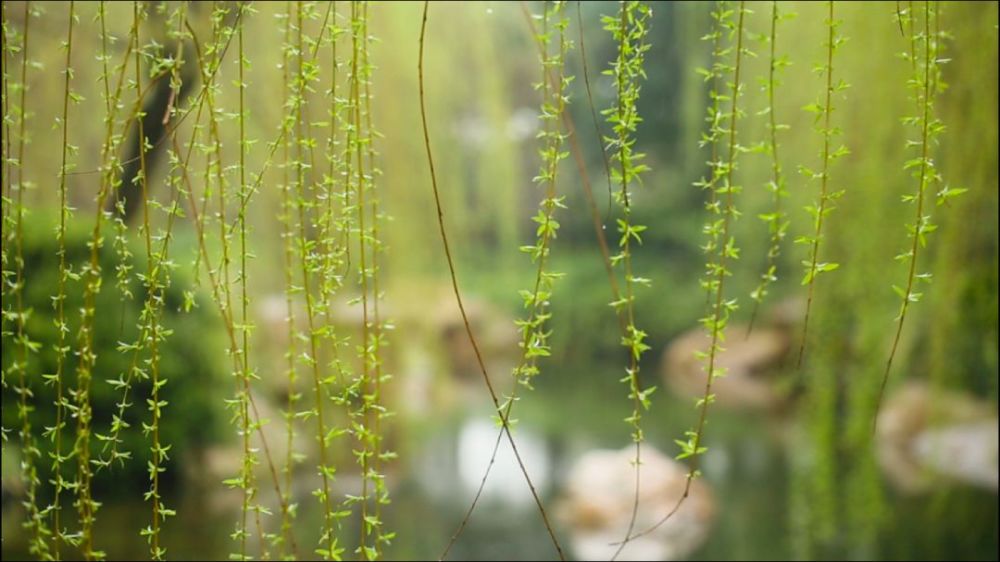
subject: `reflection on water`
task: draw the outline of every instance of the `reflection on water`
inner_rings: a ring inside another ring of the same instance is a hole
[[[499,431],[493,422],[482,419],[472,419],[465,422],[460,430],[457,445],[457,467],[463,491],[471,498],[479,488],[483,476],[489,465],[492,451]],[[504,502],[520,507],[530,505],[533,501],[509,442],[506,438],[501,438],[495,463],[483,489],[483,499]],[[545,494],[549,487],[550,460],[548,452],[543,442],[527,428],[519,424],[514,431],[519,453],[538,493]]]
[[[622,419],[630,406],[614,380],[591,378],[585,385],[539,388],[518,402],[515,439],[567,552],[574,559],[606,559],[607,542],[618,539],[632,489],[627,428]],[[702,483],[711,491],[713,506],[690,504],[692,517],[666,529],[657,542],[638,542],[630,557],[709,559],[781,559],[791,557],[788,485],[791,448],[786,432],[797,423],[789,414],[766,416],[720,408],[713,415]],[[393,504],[383,511],[385,526],[398,534],[385,554],[388,559],[436,559],[461,520],[482,477],[498,433],[485,400],[468,413],[436,411],[421,422],[397,420],[404,448],[388,480]],[[889,508],[901,521],[880,530],[880,551],[906,559],[934,552],[951,553],[957,558],[995,558],[997,507],[995,492],[952,486],[937,496],[889,496]],[[505,438],[480,504],[449,558],[455,560],[554,558],[554,552]],[[230,538],[239,514],[239,502],[221,502],[213,498],[222,484],[200,488],[188,483],[166,501],[179,512],[163,528],[162,541],[171,559],[225,559],[238,548]],[[666,507],[682,472],[670,457],[675,450],[671,442],[691,420],[691,402],[663,393],[645,419],[648,441],[642,519],[647,524]],[[99,512],[95,533],[110,559],[145,559],[148,547],[137,531],[150,519],[149,505],[133,499],[106,502]],[[299,504],[294,526],[300,557],[310,556],[323,516],[310,492],[315,486],[307,469],[298,473],[294,494]],[[24,512],[8,501],[3,516],[3,559],[28,559],[21,523]],[[346,470],[338,480],[338,492],[354,492],[355,484]],[[356,537],[357,518],[344,520],[342,537]],[[277,508],[274,516],[265,519],[268,532],[278,532],[280,521]],[[588,458],[611,459],[613,464],[582,469]],[[262,496],[270,495],[268,480],[261,481]],[[616,372],[611,365],[594,373]],[[564,374],[551,371],[554,381]],[[573,382],[583,376],[573,371]],[[693,539],[704,533],[704,543]]]
[[[716,509],[714,494],[703,480],[694,480],[683,507],[668,520],[653,528],[677,503],[687,484],[688,466],[666,457],[652,446],[642,446],[639,479],[639,500],[633,529],[629,527],[635,503],[635,447],[631,445],[619,450],[591,450],[576,460],[570,471],[565,492],[567,499],[560,503],[561,513],[569,525],[569,536],[573,549],[580,558],[591,560],[606,560],[614,556],[618,548],[615,544],[628,533],[644,533],[622,547],[618,560],[675,560],[685,558],[701,545],[707,537]]]
[[[457,431],[451,430],[431,438],[424,448],[418,463],[415,476],[424,492],[430,497],[442,503],[468,504],[474,497],[482,482],[499,435],[499,428],[490,418],[472,417],[461,422]],[[494,464],[483,488],[481,500],[484,504],[496,504],[512,510],[534,509],[533,500],[506,436],[500,440]],[[540,494],[545,495],[550,489],[552,476],[551,452],[544,441],[528,427],[519,423],[513,431],[520,454],[533,483]]]

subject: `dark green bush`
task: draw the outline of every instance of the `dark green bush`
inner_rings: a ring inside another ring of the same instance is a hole
[[[173,332],[160,347],[160,374],[168,382],[161,390],[161,397],[176,415],[164,416],[160,423],[160,441],[171,446],[166,480],[171,480],[178,472],[175,468],[189,450],[220,440],[226,425],[221,405],[226,394],[225,342],[223,328],[207,297],[195,288],[188,272],[180,268],[171,272],[171,285],[166,289],[162,325]],[[57,335],[52,296],[58,293],[58,246],[53,222],[47,216],[33,215],[24,222],[24,308],[31,311],[26,324],[27,336],[41,347],[29,357],[28,383],[34,395],[31,423],[35,429],[55,424],[55,387],[43,384],[40,373],[55,373]],[[134,343],[137,337],[139,317],[146,294],[143,285],[134,275],[129,281],[133,298],[124,300],[115,284],[116,257],[109,239],[99,254],[103,285],[95,303],[94,350],[97,355],[91,392],[95,433],[106,433],[122,392],[106,382],[128,372],[133,359],[132,353],[119,351],[119,343]],[[149,416],[145,401],[151,390],[150,380],[135,381],[129,393],[130,406],[124,418],[131,425],[122,433],[123,449],[131,453],[130,462],[96,474],[95,487],[109,491],[136,489],[123,483],[145,484],[150,448],[141,428]],[[92,232],[78,220],[67,231],[66,261],[71,270],[77,273],[89,259],[88,243]],[[69,281],[65,312],[70,330],[67,340],[75,352],[78,348],[77,335],[84,290],[80,281]],[[18,428],[16,392],[3,393],[3,427]],[[63,385],[68,397],[76,387],[76,354],[71,352],[64,367]],[[62,451],[72,451],[76,420],[69,418],[62,434]],[[2,358],[5,369],[18,351],[12,338],[3,337]],[[51,439],[41,439],[39,445],[44,458],[39,467],[43,480],[47,478]],[[145,254],[138,246],[133,249],[133,271],[145,271]],[[101,458],[104,442],[93,438],[91,458]],[[185,291],[194,292],[196,306],[184,312]],[[64,464],[65,470],[75,470],[75,460]]]

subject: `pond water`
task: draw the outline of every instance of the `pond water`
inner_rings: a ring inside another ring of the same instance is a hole
[[[786,559],[795,556],[795,524],[790,515],[788,433],[795,423],[791,414],[740,413],[719,409],[713,413],[702,475],[714,498],[714,519],[704,544],[688,556],[692,559]],[[389,559],[437,559],[462,518],[481,478],[497,435],[487,401],[476,402],[417,423],[407,423],[397,466],[387,474],[393,504],[384,511],[385,526],[398,534],[384,555]],[[630,409],[622,386],[611,376],[591,376],[585,384],[543,386],[517,403],[515,435],[525,462],[555,522],[558,535],[573,557],[584,555],[573,551],[563,500],[570,468],[585,452],[597,449],[620,449],[628,445],[628,429],[622,419]],[[996,558],[997,495],[969,488],[954,487],[944,492],[914,497],[887,495],[892,514],[868,555],[926,559],[942,558],[987,559]],[[448,558],[474,560],[555,558],[555,553],[505,440],[481,501],[461,539],[455,545]],[[229,537],[237,519],[239,503],[201,490],[183,489],[166,502],[180,514],[163,527],[162,541],[171,559],[226,559],[237,548]],[[96,531],[99,546],[113,559],[147,558],[147,547],[136,531],[149,516],[149,505],[134,501],[109,501],[100,509]],[[691,402],[656,394],[654,407],[644,420],[649,444],[672,457],[677,448],[672,443],[695,418]],[[309,492],[313,484],[302,481],[295,486],[299,510],[294,528],[300,556],[306,557],[315,543],[322,515]],[[20,526],[21,511],[8,505],[3,516],[3,559],[19,559],[27,556]],[[840,545],[839,557],[865,556],[849,545]],[[357,521],[345,520],[343,537],[355,537]],[[594,372],[617,373],[617,366],[611,365]],[[273,516],[269,530],[277,531],[278,516]],[[343,477],[340,485],[351,488],[351,477]],[[580,375],[565,373],[553,379]]]

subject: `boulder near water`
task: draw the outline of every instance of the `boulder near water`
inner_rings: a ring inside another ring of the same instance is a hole
[[[559,517],[570,527],[570,538],[575,557],[586,560],[608,560],[618,548],[614,544],[625,536],[633,510],[635,473],[633,462],[635,450],[631,444],[620,450],[591,450],[579,458],[570,469],[564,499],[559,507]],[[618,560],[674,560],[686,557],[704,543],[710,531],[716,508],[714,497],[707,483],[699,479],[693,481],[689,496],[677,513],[653,531],[628,543],[619,556]],[[676,505],[684,490],[688,471],[686,466],[667,457],[651,446],[644,445],[641,452],[639,506],[634,529],[640,532],[654,525]]]

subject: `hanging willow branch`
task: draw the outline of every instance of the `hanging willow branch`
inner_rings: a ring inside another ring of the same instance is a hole
[[[13,126],[13,116],[10,103],[10,80],[8,70],[13,63],[8,62],[8,54],[14,49],[10,48],[7,8],[6,4],[0,4],[0,27],[0,55],[2,59],[2,123],[0,142],[2,146],[2,161],[0,161],[0,180],[2,184],[0,229],[2,229],[0,236],[0,337],[5,338],[11,337],[13,333],[7,324],[13,319],[9,313],[10,303],[8,295],[14,272],[10,269],[12,258],[9,253],[10,235],[15,226],[13,219],[13,201],[12,197],[13,175],[11,130]],[[6,451],[8,429],[0,425],[0,454],[5,455]],[[0,387],[4,392],[8,388],[7,381],[8,366],[4,363],[0,368]]]
[[[26,282],[24,267],[24,245],[23,232],[26,213],[24,194],[29,185],[25,178],[25,168],[26,122],[28,117],[26,101],[27,81],[27,70],[29,66],[30,20],[32,16],[31,3],[25,1],[23,14],[24,28],[21,44],[21,62],[19,83],[17,160],[15,165],[18,171],[17,194],[15,202],[14,251],[14,284],[11,290],[15,302],[12,316],[16,325],[15,333],[16,351],[10,370],[17,375],[17,386],[14,391],[18,396],[17,411],[20,424],[21,460],[19,468],[26,482],[25,498],[22,503],[26,511],[26,519],[24,526],[30,534],[28,544],[30,553],[40,558],[50,556],[46,538],[49,533],[44,516],[39,509],[37,495],[40,484],[36,462],[41,455],[34,438],[30,418],[32,393],[27,377],[29,357],[39,350],[40,344],[29,339],[25,325],[31,312],[24,305],[24,293]]]
[[[286,375],[288,389],[286,407],[284,414],[286,426],[286,455],[282,471],[284,479],[284,504],[289,505],[292,501],[292,482],[295,460],[294,446],[296,406],[301,397],[301,393],[297,392],[298,375],[296,362],[297,348],[296,318],[294,304],[295,289],[294,278],[295,245],[294,232],[294,208],[292,186],[289,172],[291,139],[286,138],[282,144],[283,155],[281,194],[281,209],[279,217],[282,227],[281,237],[284,262],[284,288],[286,309],[287,347],[284,354],[286,362]],[[287,2],[285,15],[284,42],[282,50],[282,78],[283,94],[287,100],[293,93],[290,72],[290,67],[292,62],[291,33],[292,2]],[[292,543],[288,546],[283,539],[279,546],[278,557],[284,559],[286,555],[285,546],[291,547],[293,558],[298,558],[295,546],[292,525],[295,513],[285,509],[282,514],[281,527],[281,536],[288,536]]]
[[[797,364],[801,368],[806,348],[810,316],[814,295],[816,277],[820,274],[838,269],[840,263],[819,261],[820,247],[823,236],[824,219],[834,209],[833,205],[836,200],[843,196],[845,190],[829,191],[830,166],[835,160],[849,154],[848,149],[843,145],[833,150],[832,144],[835,137],[840,135],[841,129],[831,126],[831,117],[834,110],[833,95],[850,87],[843,79],[834,84],[833,77],[834,68],[833,64],[836,51],[846,42],[846,38],[838,33],[841,21],[834,18],[834,1],[830,0],[828,4],[828,17],[827,60],[822,67],[826,80],[825,94],[822,103],[818,102],[806,106],[805,110],[815,115],[817,124],[822,123],[816,127],[823,139],[823,148],[821,154],[821,171],[817,173],[803,166],[802,171],[808,178],[820,180],[820,192],[818,201],[814,204],[806,206],[805,211],[813,218],[814,233],[810,236],[801,236],[795,240],[795,244],[803,244],[810,247],[810,258],[801,262],[806,271],[801,284],[808,287],[808,295]]]
[[[605,227],[600,216],[582,153],[577,140],[577,136],[571,113],[564,108],[562,119],[563,125],[567,132],[567,137],[591,216],[592,223],[612,295],[612,301],[617,301],[622,297],[612,261],[605,233]],[[602,159],[609,197],[608,209],[610,213],[613,194],[610,165],[603,141],[604,136],[601,131],[589,82],[589,66],[586,55],[583,21],[581,13],[581,3],[577,1],[577,15],[581,61],[587,94],[587,99]],[[616,316],[623,337],[627,336],[627,327],[625,317],[616,311]],[[534,36],[534,26],[524,2],[522,0],[522,11]],[[553,82],[551,74],[548,79]]]
[[[771,192],[773,208],[771,212],[758,216],[768,226],[769,242],[764,270],[760,277],[760,282],[750,295],[753,302],[753,307],[747,331],[747,338],[751,334],[757,318],[760,305],[768,294],[768,289],[777,279],[777,260],[780,256],[782,243],[786,235],[789,224],[781,201],[788,195],[779,155],[778,131],[788,127],[777,122],[775,99],[775,92],[780,83],[779,73],[790,64],[787,56],[777,56],[777,28],[780,21],[795,14],[780,14],[778,0],[772,0],[770,34],[767,40],[769,51],[769,62],[766,83],[767,107],[765,111],[768,117],[768,140],[762,144],[762,149],[771,159],[772,177],[766,188]]]
[[[741,189],[734,181],[738,153],[745,150],[737,143],[737,125],[742,113],[740,106],[742,56],[752,54],[743,45],[745,16],[747,12],[744,2],[740,2],[736,15],[737,21],[734,27],[726,11],[721,6],[717,16],[718,24],[735,38],[735,62],[729,69],[732,73],[730,88],[731,109],[724,117],[729,120],[727,161],[715,163],[711,184],[716,194],[715,204],[709,203],[708,209],[712,215],[706,228],[711,234],[708,250],[712,258],[707,269],[708,277],[705,283],[713,295],[713,304],[709,313],[702,321],[710,340],[709,350],[698,354],[706,361],[706,379],[704,395],[695,403],[699,413],[697,425],[686,433],[686,440],[676,440],[681,449],[678,459],[691,458],[693,463],[687,474],[684,490],[670,511],[649,528],[627,538],[625,542],[645,535],[657,529],[676,514],[689,496],[693,480],[700,475],[700,459],[708,450],[703,444],[709,406],[716,400],[711,388],[715,379],[725,374],[725,370],[717,365],[718,356],[722,352],[728,320],[737,307],[736,299],[725,299],[725,279],[732,275],[727,262],[739,259],[739,251],[732,233],[732,224],[738,216],[734,197]]]
[[[185,189],[178,188],[187,198],[198,241],[199,263],[204,262],[209,279],[213,300],[218,308],[227,334],[234,375],[242,383],[244,372],[249,368],[244,366],[242,348],[236,331],[251,329],[246,323],[239,324],[235,321],[231,301],[229,284],[222,279],[226,272],[224,267],[229,234],[224,223],[220,229],[220,236],[223,248],[223,261],[218,268],[213,268],[207,249],[204,217],[204,200],[200,217],[188,171],[203,110],[207,104],[209,111],[208,146],[198,145],[208,154],[205,178],[211,178],[214,170],[220,187],[225,185],[222,172],[221,147],[212,99],[213,83],[227,49],[249,8],[247,4],[240,4],[234,24],[226,29],[219,27],[226,10],[213,10],[213,43],[208,50],[216,56],[210,63],[205,60],[198,42],[189,25],[185,23],[195,47],[199,65],[205,78],[202,90],[192,106],[180,113],[174,124],[195,111],[195,124],[182,165],[178,166]],[[258,434],[276,496],[280,504],[283,520],[288,517],[291,510],[287,496],[282,492],[279,478],[263,428],[263,423],[251,388],[238,390],[236,419],[243,423],[242,397],[246,400],[249,430]],[[284,141],[292,116],[286,115],[279,138],[272,143],[262,170],[251,182],[244,176],[239,195],[239,213],[245,213],[251,196],[259,189],[263,177],[278,146]],[[266,554],[265,535],[259,522],[259,516],[267,510],[259,504],[251,506],[248,502],[247,509],[254,511],[262,551]],[[290,544],[293,554],[297,550],[294,538],[289,529],[283,528],[284,539]],[[242,475],[224,482],[231,487],[240,487],[243,483]],[[174,133],[175,125],[170,136],[176,155],[181,152]],[[223,210],[227,204],[224,194],[220,193],[219,207]],[[243,533],[239,527],[233,535],[236,539]],[[241,148],[252,141],[244,139]],[[242,55],[238,63],[243,66],[244,62]]]
[[[614,189],[611,180],[610,162],[602,140],[604,136],[601,131],[600,124],[593,98],[586,52],[584,25],[581,8],[582,2],[578,1],[576,5],[578,36],[581,64],[583,72],[585,88],[589,108],[595,133],[598,140],[603,163],[608,192],[608,212],[611,210]],[[584,191],[590,194],[590,199],[594,198],[589,188]],[[524,0],[521,1],[522,9],[526,8]],[[529,24],[533,25],[529,17]],[[616,293],[615,300],[619,298]],[[598,238],[603,240],[603,235]]]
[[[471,328],[460,293],[457,277],[444,223],[444,215],[437,183],[429,136],[424,89],[424,75],[423,71],[425,36],[429,2],[425,0],[419,39],[418,72],[419,98],[424,142],[437,214],[437,220],[451,280],[454,295],[462,317],[465,330],[476,357],[480,370],[494,406],[497,411],[501,410],[498,396],[491,382],[476,340]],[[506,420],[501,418],[501,423],[521,471],[528,485],[547,531],[560,559],[565,560],[564,554],[548,518],[547,514],[527,471]],[[464,521],[447,546],[440,559],[445,557],[464,527]]]
[[[330,459],[330,442],[338,432],[329,427],[324,412],[328,394],[326,378],[322,372],[319,355],[321,338],[326,331],[320,323],[320,311],[324,290],[318,296],[314,288],[314,277],[322,274],[322,261],[315,249],[315,243],[309,240],[306,229],[310,223],[309,210],[312,204],[306,190],[306,156],[303,149],[312,145],[305,116],[307,109],[307,92],[313,81],[318,80],[318,69],[314,57],[306,58],[303,30],[306,6],[301,2],[296,2],[296,11],[294,47],[296,66],[293,84],[294,92],[286,103],[289,113],[283,125],[281,136],[294,135],[294,148],[295,190],[298,227],[298,251],[301,269],[301,285],[306,307],[308,353],[303,356],[307,368],[312,375],[313,407],[299,415],[316,417],[316,439],[320,449],[317,470],[321,477],[321,487],[313,491],[323,510],[323,525],[316,553],[324,558],[333,559],[339,558],[343,549],[338,546],[336,533],[338,515],[334,508],[331,492],[331,481],[334,477],[335,468]]]
[[[645,439],[641,424],[643,411],[650,408],[650,397],[656,387],[642,389],[639,380],[639,363],[642,354],[651,348],[645,341],[647,334],[636,327],[634,309],[634,291],[637,286],[650,286],[650,280],[633,274],[632,245],[642,243],[641,234],[647,227],[633,222],[631,188],[641,184],[640,175],[649,169],[642,161],[646,155],[634,150],[636,128],[642,120],[637,111],[641,80],[645,78],[644,55],[649,48],[646,38],[651,9],[646,3],[633,1],[621,1],[618,16],[606,16],[602,19],[605,30],[609,31],[618,46],[616,59],[605,73],[614,78],[617,94],[617,105],[603,111],[614,133],[604,139],[611,154],[611,161],[618,164],[611,169],[611,181],[621,187],[613,195],[623,215],[617,221],[619,237],[617,254],[611,256],[611,264],[623,266],[624,281],[620,297],[610,303],[617,313],[624,318],[625,332],[620,342],[628,352],[628,365],[625,376],[619,380],[628,386],[628,397],[632,402],[632,413],[624,419],[631,428],[635,451],[633,462],[635,475],[633,503],[625,537],[612,557],[612,561],[619,556],[634,529],[639,507],[641,460],[641,443]]]
[[[146,403],[151,415],[150,423],[143,422],[142,431],[150,440],[151,459],[147,468],[150,480],[150,487],[143,497],[152,504],[152,523],[139,533],[149,541],[151,559],[163,560],[167,551],[160,546],[160,533],[162,521],[176,513],[164,506],[160,492],[160,474],[166,470],[163,466],[171,446],[160,444],[160,421],[163,409],[168,403],[159,397],[160,388],[168,382],[160,377],[159,367],[160,357],[159,344],[170,333],[160,324],[163,307],[163,295],[169,282],[169,270],[171,266],[167,258],[172,227],[178,208],[175,190],[168,213],[166,232],[154,235],[151,229],[150,216],[149,180],[146,156],[148,145],[145,133],[145,119],[139,113],[141,105],[136,104],[139,146],[139,174],[136,179],[142,199],[142,229],[146,252],[147,269],[143,279],[146,291],[146,298],[140,318],[139,333],[144,336],[136,345],[136,353],[145,348],[149,355],[145,362],[149,370],[132,365],[139,377],[151,380],[151,393]],[[135,82],[139,104],[142,99],[142,82],[141,49],[135,49]],[[172,66],[171,87],[175,92],[181,86],[175,69],[182,63],[179,43],[176,64]],[[184,7],[172,16],[178,18],[178,31],[183,29]],[[134,21],[139,21],[141,12],[139,2],[133,4]],[[170,113],[158,117],[163,125],[169,121]],[[161,240],[159,249],[154,253],[154,242],[157,238]],[[161,64],[157,59],[154,68]],[[171,157],[176,164],[176,154]],[[169,182],[174,185],[175,180]]]
[[[368,553],[374,560],[381,557],[383,548],[395,537],[394,533],[384,531],[381,515],[381,507],[390,503],[388,491],[382,471],[383,462],[394,458],[394,452],[383,449],[383,419],[390,414],[383,403],[382,384],[389,376],[383,372],[382,348],[387,344],[384,337],[385,326],[380,309],[381,294],[380,283],[379,255],[383,250],[378,228],[384,218],[380,210],[380,201],[377,181],[381,174],[376,162],[375,140],[380,137],[373,124],[371,82],[373,67],[369,61],[370,44],[368,2],[364,2],[362,9],[360,55],[361,71],[359,78],[363,84],[361,95],[364,104],[357,109],[364,115],[365,140],[364,144],[368,173],[368,187],[370,204],[369,229],[367,233],[362,229],[362,249],[366,242],[369,246],[370,267],[366,270],[371,286],[371,329],[365,344],[366,359],[370,362],[369,383],[370,393],[366,392],[364,397],[369,419],[365,424],[373,429],[365,432],[366,445],[369,450],[371,468],[365,476],[372,482],[371,500],[374,504],[371,515],[363,521],[373,538]]]
[[[352,49],[350,76],[351,104],[351,128],[353,141],[348,142],[356,157],[356,210],[358,233],[360,301],[362,309],[362,345],[358,347],[362,369],[357,380],[357,390],[361,403],[352,425],[352,430],[361,448],[356,453],[361,471],[361,493],[357,500],[360,505],[359,543],[355,552],[365,561],[378,558],[379,543],[377,535],[381,523],[375,515],[369,512],[373,491],[370,486],[382,479],[374,468],[378,452],[378,436],[373,433],[375,420],[379,415],[378,394],[374,380],[377,362],[378,344],[373,338],[372,311],[369,293],[376,279],[375,265],[372,261],[375,243],[373,238],[374,226],[366,226],[372,217],[368,216],[369,199],[373,207],[378,204],[373,200],[374,158],[372,144],[373,138],[370,119],[369,66],[367,62],[367,2],[363,7],[356,1],[351,3],[351,27]],[[369,537],[376,535],[370,546]],[[366,163],[370,173],[366,174]]]
[[[240,204],[237,221],[239,228],[240,254],[240,290],[241,324],[237,327],[241,334],[240,354],[242,358],[242,366],[240,381],[242,390],[239,396],[239,403],[244,454],[243,458],[242,481],[243,494],[241,532],[240,537],[242,557],[246,561],[247,517],[248,511],[253,510],[255,526],[261,545],[263,559],[269,557],[265,546],[262,526],[260,518],[261,510],[259,505],[250,505],[255,501],[258,491],[255,480],[254,470],[257,462],[255,452],[250,445],[250,436],[252,429],[249,402],[252,373],[250,365],[250,348],[249,339],[252,328],[249,312],[249,298],[247,292],[248,269],[247,228],[246,214],[248,205],[254,191],[246,179],[246,155],[248,144],[245,128],[246,113],[245,106],[245,92],[248,86],[244,76],[247,63],[244,53],[244,30],[245,26],[242,22],[237,29],[238,61],[238,105],[239,151],[238,165],[240,190],[237,196]],[[244,4],[241,9],[248,9]]]
[[[711,103],[707,109],[708,132],[702,134],[698,147],[710,146],[710,154],[708,162],[709,170],[709,178],[701,178],[693,185],[708,192],[708,201],[706,208],[715,215],[719,205],[717,184],[724,174],[719,153],[719,146],[725,135],[724,123],[725,113],[722,109],[722,103],[728,99],[723,90],[725,74],[731,70],[725,61],[733,49],[724,43],[725,30],[731,28],[732,10],[728,8],[728,3],[720,0],[711,14],[715,24],[711,32],[701,38],[712,42],[711,63],[708,69],[697,69],[706,81],[711,81],[709,93]],[[708,239],[702,248],[705,253],[711,255],[719,245],[719,230],[712,220],[703,227],[703,232],[707,235]],[[713,276],[711,259],[706,265],[706,276],[699,282],[705,293],[705,307],[709,308],[712,304],[713,290],[711,282]]]
[[[905,225],[911,242],[908,251],[897,255],[895,259],[908,264],[905,288],[893,284],[893,289],[901,300],[893,342],[880,385],[872,422],[873,432],[876,426],[878,414],[899,344],[904,324],[910,305],[920,301],[922,294],[917,288],[917,282],[930,283],[931,273],[917,273],[917,263],[920,250],[926,246],[928,236],[936,230],[926,200],[929,187],[942,180],[931,155],[931,147],[944,129],[943,123],[934,116],[934,107],[937,93],[943,88],[941,77],[941,45],[943,38],[938,28],[940,20],[940,4],[924,1],[924,33],[917,34],[913,31],[916,15],[912,9],[900,14],[900,26],[906,19],[910,32],[910,52],[904,55],[911,64],[913,75],[909,83],[918,114],[904,119],[904,123],[919,129],[920,135],[917,141],[908,141],[907,146],[917,146],[920,156],[904,163],[904,170],[911,170],[918,183],[914,193],[903,196],[903,203],[914,204],[915,214],[913,222]],[[946,184],[937,194],[937,205],[943,205],[965,192],[965,188],[949,188]],[[921,42],[924,49],[923,58],[918,61],[916,53]]]
[[[557,196],[556,183],[559,162],[569,155],[562,150],[567,135],[561,132],[559,127],[566,110],[568,97],[566,91],[573,77],[565,75],[565,58],[570,47],[566,32],[569,22],[565,15],[565,2],[546,3],[541,19],[543,25],[541,34],[535,32],[531,15],[522,1],[521,6],[531,27],[533,36],[539,47],[542,79],[535,87],[543,91],[541,117],[545,129],[538,137],[543,139],[541,171],[533,180],[545,188],[545,196],[540,203],[538,213],[531,218],[537,224],[535,244],[520,247],[536,265],[535,279],[532,288],[520,291],[528,317],[516,322],[521,332],[519,363],[512,373],[517,384],[509,396],[505,397],[498,411],[501,423],[486,469],[471,503],[458,529],[442,556],[444,558],[467,524],[479,501],[495,462],[506,426],[513,423],[510,417],[513,406],[517,399],[518,385],[532,390],[532,379],[540,374],[538,359],[551,355],[548,339],[551,334],[546,323],[551,317],[549,306],[555,283],[563,274],[546,270],[551,243],[556,238],[560,224],[555,217],[556,209],[565,208],[563,196]],[[548,53],[551,34],[548,27],[550,19],[555,21],[553,27],[559,33],[555,53]]]
[[[84,284],[84,299],[85,303],[80,326],[80,360],[78,377],[90,376],[97,359],[93,347],[93,323],[96,315],[95,300],[101,286],[99,251],[103,240],[102,231],[104,216],[104,205],[111,193],[120,186],[120,172],[116,162],[123,137],[115,129],[126,72],[134,50],[137,36],[138,20],[133,21],[124,57],[118,67],[118,77],[113,95],[110,87],[108,43],[108,34],[106,28],[106,2],[102,2],[99,13],[102,41],[102,80],[106,105],[105,123],[105,134],[101,154],[102,171],[90,247],[90,261],[87,267]],[[110,466],[114,460],[124,461],[128,453],[119,452],[117,448],[122,442],[118,437],[121,430],[128,425],[123,420],[123,411],[128,405],[128,393],[126,388],[131,382],[131,369],[128,374],[106,381],[115,389],[122,390],[122,400],[117,404],[118,414],[112,416],[111,427],[109,433],[95,433],[95,437],[104,443],[105,451],[110,444],[114,446],[111,459],[99,458],[92,461],[98,469]],[[130,252],[116,267],[119,291],[123,302],[132,295],[129,288]],[[128,252],[123,221],[115,221],[116,233],[115,244],[116,252]],[[58,483],[56,487],[57,497],[60,487]]]
[[[89,394],[85,399],[88,403],[78,410],[64,397],[64,368],[69,348],[66,339],[70,331],[66,320],[65,305],[67,286],[72,274],[66,262],[66,230],[70,212],[67,195],[67,173],[69,169],[68,158],[71,151],[76,152],[75,147],[70,147],[68,140],[70,100],[77,102],[81,99],[70,89],[73,76],[72,59],[73,30],[76,18],[74,2],[70,2],[69,27],[67,34],[64,92],[62,116],[62,148],[59,185],[60,207],[59,225],[57,231],[59,266],[58,292],[53,303],[56,310],[56,324],[58,335],[56,354],[57,363],[55,375],[45,376],[46,382],[55,386],[56,421],[54,426],[45,429],[43,434],[52,440],[54,450],[50,454],[52,461],[53,500],[48,509],[51,513],[53,539],[52,544],[53,556],[59,560],[61,545],[64,539],[60,517],[60,496],[67,483],[62,479],[62,462],[68,459],[62,455],[62,431],[65,426],[64,418],[67,407],[81,416],[89,416]],[[81,385],[89,388],[90,371],[87,367],[93,357],[86,345],[81,348],[80,359],[81,370],[78,374],[78,390]],[[79,334],[86,341],[89,337],[88,317],[93,317],[93,303],[85,301]],[[90,293],[97,289],[92,270],[85,284],[85,292]],[[97,251],[92,247],[92,254]]]

